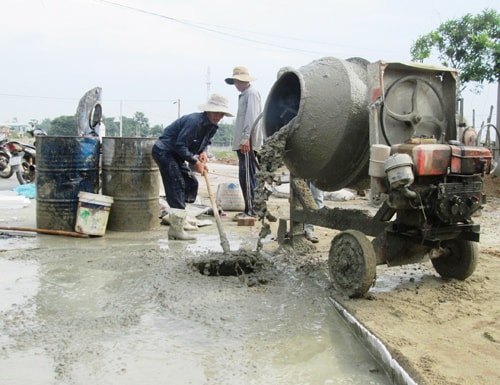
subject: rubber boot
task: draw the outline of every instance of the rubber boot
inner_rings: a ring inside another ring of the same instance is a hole
[[[170,225],[168,233],[168,238],[175,240],[195,240],[196,237],[189,235],[184,231],[184,227],[186,219],[187,211],[180,209],[170,209],[169,216]]]
[[[186,218],[185,222],[184,220],[184,225],[183,227],[185,231],[197,231],[199,228],[196,219],[191,219],[187,217]],[[161,219],[161,223],[163,224],[170,225],[170,214],[165,214]]]
[[[185,231],[196,231],[198,230],[198,226],[196,224],[196,219],[190,218],[187,215],[185,221],[184,219],[184,223],[183,227]]]
[[[184,230],[187,231],[196,231],[199,229],[197,224],[197,220],[196,217],[192,216],[189,215],[189,204],[186,208],[186,214],[187,212],[186,218],[184,222]]]

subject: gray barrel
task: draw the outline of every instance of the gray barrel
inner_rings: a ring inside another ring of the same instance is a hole
[[[36,138],[36,168],[37,172],[36,181],[36,219],[38,228],[69,231],[74,231],[79,200],[78,196],[79,192],[97,193],[99,186],[99,139],[92,137],[67,137],[41,136]]]
[[[326,191],[335,191],[346,187],[359,188],[368,184],[369,144],[369,120],[367,90],[367,61],[359,58],[344,60],[328,57],[314,61],[296,70],[291,69],[282,73],[271,89],[264,108],[263,120],[267,136],[271,136],[292,119],[297,118],[294,124],[297,128],[287,137],[284,161],[293,176],[309,179],[319,188]]]
[[[124,138],[104,137],[102,141],[102,194],[113,197],[113,202],[108,221],[108,230],[121,231],[145,231],[158,228],[160,224],[159,216],[159,169],[151,154],[152,147],[156,139],[152,138]]]

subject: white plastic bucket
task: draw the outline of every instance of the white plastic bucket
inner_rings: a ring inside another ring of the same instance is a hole
[[[85,192],[79,192],[78,197],[79,198],[75,228],[75,231],[86,234],[98,236],[103,236],[105,233],[108,221],[111,206],[113,202],[113,198],[109,196],[96,194]]]

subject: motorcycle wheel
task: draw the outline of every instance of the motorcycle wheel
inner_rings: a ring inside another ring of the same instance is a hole
[[[24,184],[33,183],[35,179],[35,173],[34,168],[30,167],[31,166],[30,159],[29,157],[25,157],[22,161],[17,170],[16,171],[16,176],[18,180],[19,184],[23,185]]]
[[[7,179],[11,177],[13,175],[14,171],[11,166],[10,163],[10,159],[8,155],[4,153],[0,153],[0,177],[3,178]]]

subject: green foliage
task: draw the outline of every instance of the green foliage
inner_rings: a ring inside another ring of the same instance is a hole
[[[126,137],[148,137],[152,138],[159,137],[165,128],[160,125],[150,126],[148,118],[141,112],[136,112],[133,118],[122,116],[122,131],[121,136]],[[61,116],[52,120],[48,119],[44,119],[41,124],[37,124],[38,127],[44,129],[49,135],[58,136],[71,136],[76,135],[76,125],[77,123],[76,116]],[[227,146],[231,145],[232,138],[233,124],[221,124],[211,143],[216,146]],[[103,117],[102,120],[106,127],[106,136],[113,137],[120,137],[120,122],[112,117]]]
[[[114,118],[109,118],[103,117],[102,120],[106,128],[106,131],[105,135],[115,137],[119,136],[119,122],[115,122]]]
[[[418,38],[412,46],[410,52],[413,60],[421,62],[430,57],[433,49],[438,50],[438,57],[443,65],[457,69],[460,77],[459,92],[464,90],[468,82],[489,83],[500,81],[500,14],[493,9],[486,9],[476,16],[468,14],[459,19],[446,21],[435,30]]]
[[[36,124],[36,128],[37,127],[43,130],[47,133],[50,131],[51,123],[50,119],[46,118],[40,124]]]
[[[223,123],[225,124],[219,124],[219,127],[211,142],[213,146],[218,146],[222,147],[227,146],[231,146],[232,144],[233,132],[234,123],[228,124]]]
[[[149,129],[149,137],[159,137],[163,131],[164,127],[163,127],[160,125],[155,125]]]
[[[77,121],[76,116],[61,116],[54,119],[50,122],[50,127],[47,131],[48,135],[55,136],[73,136],[77,134]]]
[[[237,159],[237,155],[236,151],[228,150],[221,150],[220,148],[211,146],[209,150],[209,152],[213,154],[214,155],[216,159]]]
[[[144,113],[142,112],[135,112],[133,120],[135,128],[135,136],[138,137],[146,137],[148,136],[149,128],[149,122],[148,118],[146,118]]]
[[[134,119],[123,116],[122,117],[122,135],[120,136],[127,137],[135,137],[136,135],[136,128]]]

